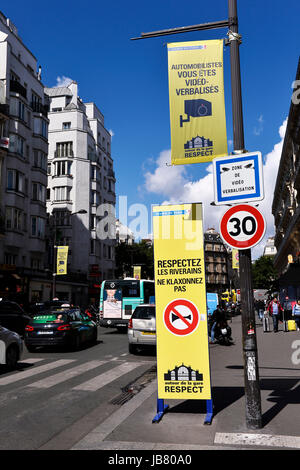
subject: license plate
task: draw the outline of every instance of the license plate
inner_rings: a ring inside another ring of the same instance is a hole
[[[142,335],[154,335],[157,333],[153,332],[142,332]]]
[[[53,333],[53,331],[38,331],[37,334],[40,335],[52,335]]]

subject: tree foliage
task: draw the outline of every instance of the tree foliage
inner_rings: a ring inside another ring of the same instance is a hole
[[[266,289],[272,291],[277,290],[278,286],[277,285],[277,275],[274,267],[273,258],[269,256],[262,256],[256,260],[252,265],[252,270],[253,288],[258,289]]]
[[[153,250],[153,246],[149,246],[148,242],[142,241],[141,242],[130,245],[123,243],[118,244],[115,249],[116,263],[116,278],[133,277],[133,265],[141,265],[141,278],[146,279],[154,279],[154,267]]]

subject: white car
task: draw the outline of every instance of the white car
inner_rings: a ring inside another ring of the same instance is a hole
[[[156,345],[156,326],[155,309],[155,305],[151,304],[144,304],[136,307],[128,324],[128,330],[129,352],[133,354],[146,347],[152,346],[152,347]]]
[[[0,365],[5,365],[10,371],[16,367],[17,363],[21,358],[23,353],[23,341],[21,337],[15,332],[9,330],[5,328],[0,325]]]

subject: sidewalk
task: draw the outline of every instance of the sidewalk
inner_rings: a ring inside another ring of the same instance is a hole
[[[212,394],[214,405],[214,417],[211,425],[204,425],[206,410],[206,402],[199,400],[177,401],[173,400],[168,403],[169,409],[160,422],[153,424],[152,420],[156,413],[157,385],[155,380],[143,389],[72,448],[78,450],[127,450],[236,449],[300,449],[300,422],[299,418],[300,388],[300,332],[292,332],[264,333],[261,323],[257,321],[256,330],[257,336],[263,428],[256,430],[249,430],[246,426],[242,345],[241,316],[233,318],[231,325],[235,344],[231,346],[210,345],[210,353],[212,388]]]

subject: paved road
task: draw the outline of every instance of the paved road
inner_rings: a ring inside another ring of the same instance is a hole
[[[128,353],[127,335],[111,330],[99,328],[97,345],[84,347],[77,351],[54,351],[42,349],[30,354],[25,347],[24,355],[16,371],[8,373],[2,368],[0,372],[0,408],[1,412],[0,429],[0,450],[68,449],[80,439],[118,409],[126,399],[126,393],[122,393],[122,389],[131,383],[135,384],[128,393],[136,392],[143,383],[154,377],[151,373],[145,376],[145,372],[155,365],[155,350],[137,357]]]

